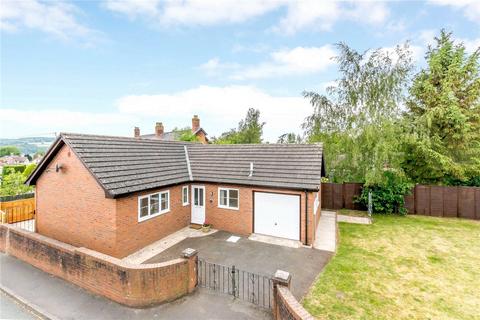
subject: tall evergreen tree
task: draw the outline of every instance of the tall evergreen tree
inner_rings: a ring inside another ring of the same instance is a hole
[[[480,175],[480,48],[470,55],[466,53],[464,44],[455,44],[451,34],[442,30],[434,47],[430,47],[426,55],[427,67],[420,71],[415,77],[410,92],[410,97],[407,103],[408,111],[406,118],[407,128],[407,138],[405,146],[405,159],[403,163],[404,170],[413,181],[420,183],[449,184],[477,180]]]

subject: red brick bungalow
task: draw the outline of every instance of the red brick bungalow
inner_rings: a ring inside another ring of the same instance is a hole
[[[315,231],[320,215],[320,182],[324,172],[322,149],[322,144],[208,145],[136,138],[116,137],[64,133],[57,138],[37,168],[27,180],[27,184],[36,186],[36,225],[38,233],[76,246],[82,246],[116,257],[121,258],[192,223],[201,224],[207,221],[215,228],[242,235],[257,233],[297,240],[306,245],[312,244],[315,238]]]

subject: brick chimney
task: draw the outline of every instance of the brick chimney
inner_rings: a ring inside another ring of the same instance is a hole
[[[139,127],[135,127],[134,130],[134,136],[135,138],[139,138],[140,136],[140,131]]]
[[[164,131],[164,127],[162,122],[157,122],[155,128],[155,136],[160,137],[163,135]]]
[[[200,127],[200,120],[198,116],[199,115],[194,115],[192,119],[192,132],[196,132]]]

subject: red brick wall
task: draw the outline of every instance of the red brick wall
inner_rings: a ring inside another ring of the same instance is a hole
[[[124,257],[190,224],[191,207],[182,205],[182,185],[138,193],[118,199],[107,199],[103,190],[85,167],[68,146],[64,146],[37,182],[36,194],[37,208],[37,231],[41,234],[75,246],[81,246],[120,258]],[[313,212],[315,192],[308,192],[308,227],[305,222],[305,192],[267,188],[256,188],[232,185],[225,185],[208,183],[202,184],[206,189],[206,218],[215,228],[242,235],[249,235],[253,228],[253,191],[274,192],[301,195],[301,241],[305,244],[305,229],[308,228],[308,245],[312,243],[319,213],[314,219]],[[138,196],[159,192],[164,190],[170,190],[170,211],[163,214],[144,221],[138,222]],[[220,186],[236,188],[240,191],[239,210],[218,208],[218,190]],[[55,172],[55,166],[59,162],[64,168],[59,172]],[[191,189],[189,184],[189,196],[191,199]]]
[[[3,251],[24,261],[44,271],[64,279],[92,292],[106,297],[119,303],[133,307],[144,307],[173,300],[193,291],[197,281],[196,265],[197,261],[196,255],[189,258],[179,258],[164,263],[139,265],[127,264],[115,258],[84,248],[78,248],[35,233],[12,227],[0,225],[0,234],[8,233],[6,250]]]
[[[123,257],[132,253],[151,243],[156,241],[190,224],[191,209],[190,205],[182,206],[182,185],[167,188],[159,189],[151,191],[138,193],[124,198],[117,199],[116,207],[117,217],[116,223],[117,237],[117,246],[116,257]],[[170,211],[150,219],[138,222],[138,197],[154,193],[165,190],[170,190]]]
[[[37,181],[36,190],[36,222],[37,232],[75,246],[82,246],[116,256],[116,223],[115,200],[106,198],[103,190],[93,177],[69,147],[65,145],[58,153]],[[59,172],[55,172],[55,166],[58,162],[64,167]]]
[[[312,240],[314,236],[314,232],[316,225],[313,215],[313,205],[316,192],[308,192],[308,227],[305,223],[305,192],[299,191],[265,188],[255,188],[236,185],[220,184],[210,184],[212,183],[202,184],[197,184],[206,186],[206,218],[208,223],[212,224],[214,228],[223,230],[242,235],[248,235],[252,233],[253,229],[253,191],[283,193],[300,195],[301,201],[301,207],[300,211],[301,217],[301,235],[300,240],[305,244],[305,229],[308,228],[308,244],[312,244]],[[218,187],[234,188],[239,190],[239,210],[218,208]]]

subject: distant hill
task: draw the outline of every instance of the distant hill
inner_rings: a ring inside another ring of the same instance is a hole
[[[28,154],[32,155],[39,151],[46,151],[50,146],[55,139],[56,138],[50,137],[27,137],[29,138],[9,139],[0,138],[0,146],[14,146],[18,147],[23,154]]]

